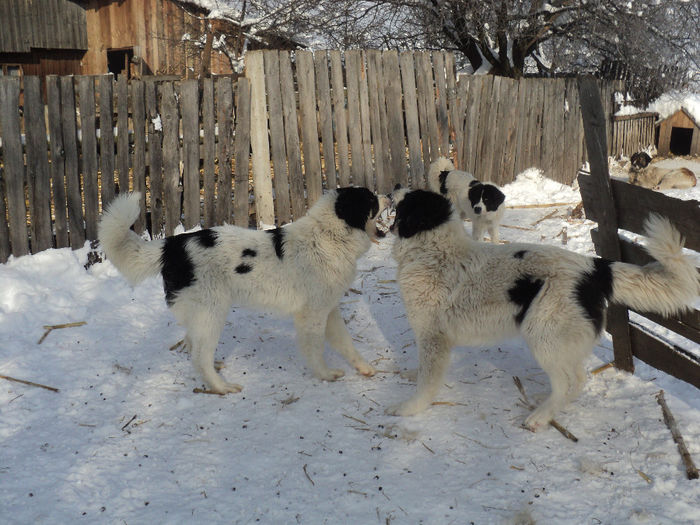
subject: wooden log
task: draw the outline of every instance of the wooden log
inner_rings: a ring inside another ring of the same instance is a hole
[[[61,101],[59,77],[51,75],[47,77],[46,82],[50,140],[51,158],[51,180],[54,209],[54,220],[55,244],[58,249],[69,245],[67,219],[65,183],[65,153],[63,145],[63,138],[61,120]]]
[[[65,155],[65,174],[68,209],[68,217],[70,246],[74,249],[82,248],[85,242],[85,234],[80,179],[79,157],[76,122],[75,94],[74,92],[73,77],[61,77],[61,120],[63,140]]]
[[[236,122],[234,152],[236,169],[234,183],[234,201],[233,218],[236,225],[248,228],[249,222],[249,165],[251,142],[250,132],[251,126],[251,84],[247,78],[242,77],[238,79],[236,92],[237,96],[236,111]]]
[[[100,109],[100,160],[101,182],[101,193],[102,209],[104,210],[114,198],[115,192],[115,180],[114,176],[115,168],[115,155],[114,124],[113,120],[114,116],[113,75],[103,75],[99,77]]]
[[[77,76],[81,129],[81,150],[83,193],[86,236],[88,240],[97,240],[97,224],[99,212],[99,190],[97,149],[95,101],[95,94],[94,77],[88,76]]]
[[[41,89],[40,76],[25,76],[24,81],[24,101],[28,192],[31,221],[31,251],[35,253],[53,247],[53,238],[51,218],[51,185],[48,156],[47,131],[44,110],[44,105],[41,98]]]
[[[26,217],[25,180],[25,172],[22,145],[21,141],[19,103],[20,87],[19,78],[10,78],[0,78],[0,123],[2,132],[4,169],[3,178],[5,185],[5,195],[7,202],[9,236],[12,255],[18,257],[29,253],[28,233]]]

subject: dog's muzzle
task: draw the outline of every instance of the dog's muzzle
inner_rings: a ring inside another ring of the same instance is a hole
[[[473,210],[475,214],[480,215],[482,211],[482,208],[479,206],[475,207],[474,206]]]

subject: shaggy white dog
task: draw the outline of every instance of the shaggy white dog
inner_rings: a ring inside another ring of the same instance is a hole
[[[376,371],[356,350],[339,311],[339,301],[356,276],[356,260],[367,251],[377,231],[375,221],[388,202],[386,197],[378,197],[365,188],[342,188],[323,195],[305,216],[283,228],[261,231],[227,225],[147,242],[129,229],[139,214],[139,194],[119,196],[104,214],[99,225],[99,239],[107,257],[133,285],[159,272],[163,278],[166,301],[177,320],[186,330],[186,343],[191,352],[194,366],[210,391],[221,394],[240,391],[243,387],[225,381],[214,369],[214,352],[230,308],[234,304],[259,308],[294,316],[298,348],[316,377],[325,380],[335,380],[345,375],[341,369],[329,369],[323,358],[325,339],[363,375],[372,376]]]
[[[393,244],[393,255],[398,264],[397,276],[408,318],[417,339],[419,362],[417,391],[412,398],[387,410],[389,414],[406,416],[415,414],[427,408],[436,395],[449,362],[450,348],[459,345],[486,345],[521,334],[533,355],[550,378],[552,393],[526,420],[527,427],[537,431],[580,392],[585,380],[584,360],[589,356],[602,329],[608,302],[624,304],[638,310],[656,312],[665,315],[681,310],[696,298],[700,287],[695,267],[682,253],[682,239],[667,219],[654,215],[647,219],[647,251],[658,261],[643,267],[585,256],[554,247],[529,244],[497,245],[475,242],[466,235],[463,225],[446,199],[433,192],[418,190],[411,192],[398,192],[394,232],[398,235]]]
[[[499,228],[505,209],[504,202],[506,197],[498,187],[490,183],[483,183],[476,179],[471,173],[455,169],[452,161],[444,157],[440,157],[430,165],[428,173],[428,185],[431,190],[448,198],[460,214],[462,219],[467,218],[472,221],[472,239],[481,241],[484,236],[484,232],[488,230],[492,243],[499,243]]]

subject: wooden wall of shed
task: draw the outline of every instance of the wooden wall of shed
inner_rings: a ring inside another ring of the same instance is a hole
[[[89,48],[83,60],[82,74],[102,74],[108,72],[107,51],[114,49],[134,48],[134,53],[143,60],[141,75],[178,75],[182,77],[193,77],[199,73],[201,49],[190,41],[183,41],[182,36],[188,32],[192,40],[196,40],[204,33],[207,21],[203,13],[197,14],[184,9],[180,4],[172,0],[126,0],[120,1],[88,0],[87,17]],[[211,72],[217,74],[231,74],[230,61],[221,53],[213,51],[211,63]]]

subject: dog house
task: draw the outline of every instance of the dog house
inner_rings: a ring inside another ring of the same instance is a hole
[[[689,155],[700,156],[700,126],[697,119],[688,111],[682,106],[678,111],[657,123],[658,131],[658,141],[657,148],[659,156],[676,155]]]

